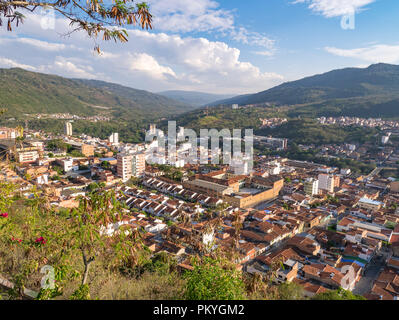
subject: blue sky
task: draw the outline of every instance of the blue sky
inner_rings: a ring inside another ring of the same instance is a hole
[[[39,12],[28,14],[26,22],[12,33],[6,31],[0,26],[0,68],[21,67],[33,71],[56,74],[67,77],[90,78],[114,82],[155,92],[174,89],[233,94],[258,92],[284,82],[342,67],[364,67],[377,62],[399,64],[399,1],[394,0],[187,0],[149,0],[154,17],[154,30],[149,32],[132,28],[129,32],[129,44],[100,43],[103,53],[100,57],[92,52],[94,44],[81,33],[75,33],[68,37],[59,36],[68,32],[68,23],[60,17],[55,17],[54,26],[49,27],[42,20],[47,17]],[[342,29],[341,22],[342,16],[355,16],[354,29]]]

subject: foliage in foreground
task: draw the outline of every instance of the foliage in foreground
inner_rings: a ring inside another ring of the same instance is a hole
[[[194,264],[194,270],[188,272],[186,276],[187,280],[187,290],[185,296],[186,299],[191,300],[241,300],[245,298],[245,286],[240,274],[240,273],[230,267],[229,266],[211,258],[204,258],[201,262],[197,261]]]
[[[84,300],[91,299],[134,299],[169,300],[178,299],[201,300],[241,300],[245,299],[272,300],[305,300],[302,287],[294,283],[272,285],[272,280],[280,264],[271,267],[269,272],[263,277],[258,275],[250,276],[240,272],[227,256],[217,251],[211,256],[193,259],[193,270],[181,275],[177,269],[177,261],[167,253],[152,254],[142,243],[140,233],[125,233],[126,229],[110,238],[100,233],[99,226],[114,221],[123,209],[115,198],[115,194],[99,189],[89,195],[88,199],[82,199],[79,209],[55,211],[48,207],[45,195],[33,189],[33,199],[27,200],[15,195],[15,186],[8,184],[0,184],[0,275],[15,283],[15,289],[0,293],[2,299],[25,299],[23,290],[27,288],[39,292],[37,300],[62,299]],[[317,296],[313,299],[326,300],[350,300],[362,298],[345,291],[337,290]],[[49,267],[53,268],[54,286],[42,286],[50,283],[47,272]]]
[[[367,300],[362,296],[353,294],[352,292],[339,288],[341,289],[333,290],[315,295],[312,299],[313,300]]]

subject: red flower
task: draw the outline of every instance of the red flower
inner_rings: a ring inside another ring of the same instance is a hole
[[[10,239],[14,242],[18,242],[21,243],[22,241],[22,239],[18,239],[13,237]]]
[[[2,213],[1,212],[0,217],[7,218],[8,217],[8,213]]]
[[[42,237],[40,237],[36,239],[35,242],[38,243],[43,244],[44,245],[47,241]]]

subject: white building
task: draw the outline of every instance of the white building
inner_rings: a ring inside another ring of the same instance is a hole
[[[181,168],[185,166],[185,162],[184,159],[178,159],[175,161],[168,161],[169,165],[172,166],[176,167],[177,168]]]
[[[122,181],[128,181],[132,177],[143,177],[145,170],[145,161],[146,163],[145,153],[141,152],[142,153],[128,154],[118,154],[117,159],[117,172],[118,176],[122,178]]]
[[[66,122],[65,125],[65,135],[68,136],[72,136],[73,133],[72,124],[71,122]]]
[[[249,163],[252,159],[248,158],[250,157],[237,156],[233,156],[230,163],[230,167],[234,172],[234,174],[239,175],[249,175],[251,172]]]
[[[112,144],[119,144],[119,134],[117,133],[112,133],[110,137],[109,138],[109,142]]]
[[[381,140],[382,144],[384,144],[388,143],[389,139],[389,136],[383,136]]]
[[[355,151],[356,149],[356,145],[351,144],[347,144],[347,147],[349,151]]]
[[[279,175],[281,172],[281,165],[278,161],[275,165],[271,165],[268,170],[268,173],[271,175]]]
[[[304,190],[307,195],[312,195],[310,196],[317,195],[319,191],[319,180],[317,180],[313,178],[309,178],[305,181],[304,186]]]
[[[351,173],[351,169],[344,169],[344,168],[340,170],[340,174],[343,175],[349,175]]]
[[[37,150],[21,150],[16,153],[16,157],[18,162],[21,163],[26,163],[35,162],[38,158],[39,160],[39,154]]]
[[[334,192],[335,183],[335,179],[336,179],[334,176],[326,174],[319,174],[318,177],[319,189],[328,191],[329,192]]]
[[[73,161],[73,159],[63,159],[65,160],[60,160],[63,170],[66,173],[74,170]]]
[[[119,177],[121,177],[124,182],[129,180],[132,176],[132,156],[130,155],[122,154],[118,154],[117,159],[117,173]]]
[[[141,177],[144,175],[145,169],[146,160],[144,151],[140,153],[137,153],[132,155],[132,176],[137,177]]]
[[[48,174],[45,174],[38,176],[36,180],[37,184],[41,185],[46,184],[48,184]]]

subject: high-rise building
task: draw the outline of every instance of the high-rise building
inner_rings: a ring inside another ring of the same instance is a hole
[[[145,169],[145,162],[146,164],[145,157],[145,153],[143,152],[139,153],[137,153],[132,155],[132,176],[137,177],[141,177],[144,175]]]
[[[117,157],[117,172],[118,176],[122,178],[122,181],[126,181],[133,177],[143,177],[145,170],[145,152],[130,154],[119,154]]]
[[[72,124],[70,122],[66,122],[65,125],[65,135],[70,136],[72,136],[73,132],[72,128]]]
[[[123,154],[118,154],[117,159],[117,175],[122,178],[122,181],[126,181],[130,179],[132,176],[132,157],[131,155]]]
[[[156,134],[156,129],[157,131],[156,126],[156,124],[150,124],[150,129],[149,127],[150,134]]]
[[[307,195],[312,195],[310,196],[317,195],[319,191],[319,181],[313,178],[309,178],[305,181],[304,186],[304,190]]]
[[[112,144],[119,144],[119,134],[117,133],[112,133],[110,137],[109,138],[109,142]]]
[[[334,188],[337,187],[339,187],[340,183],[340,178],[337,176],[325,174],[319,174],[318,179],[319,185],[319,189],[324,190],[325,190],[328,192],[334,192]]]

